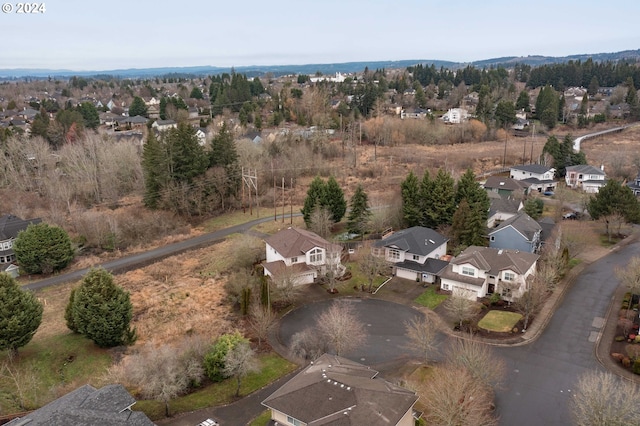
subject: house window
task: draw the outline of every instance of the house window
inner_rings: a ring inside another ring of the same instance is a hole
[[[450,290],[450,288],[449,284],[442,284],[441,286],[443,290]]]
[[[297,263],[298,261],[298,257],[294,257],[291,259],[291,263]]]
[[[504,278],[502,278],[506,281],[514,281],[515,279],[515,274],[510,272],[505,272],[504,274]]]
[[[304,423],[290,416],[287,416],[287,421],[290,425],[297,426],[304,426]]]
[[[323,253],[321,249],[317,248],[314,248],[310,253],[309,260],[310,258],[310,263],[318,263],[323,261]]]
[[[419,255],[414,255],[416,254],[412,255],[412,259],[415,261],[418,261],[419,259]]]
[[[475,276],[475,269],[470,267],[464,266],[462,266],[461,271],[462,275],[473,276],[471,277]]]
[[[389,249],[389,258],[392,260],[400,260],[400,251],[396,249]]]
[[[0,263],[5,263],[5,258],[2,256],[0,256]]]

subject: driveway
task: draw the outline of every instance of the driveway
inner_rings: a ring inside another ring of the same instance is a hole
[[[358,318],[366,327],[368,335],[364,345],[342,355],[347,358],[360,362],[380,371],[383,375],[410,360],[420,355],[406,348],[408,341],[405,331],[405,323],[424,314],[408,306],[378,299],[342,298],[331,300],[326,300],[306,305],[289,313],[281,319],[278,337],[279,341],[285,346],[289,345],[291,338],[295,333],[309,328],[313,328],[317,317],[336,300],[352,305]],[[439,334],[438,341],[442,342],[446,337]]]

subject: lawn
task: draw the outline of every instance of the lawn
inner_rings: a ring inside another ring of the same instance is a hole
[[[170,411],[172,415],[208,407],[227,404],[235,400],[236,380],[232,378],[221,382],[209,385],[190,394],[177,398],[169,403]],[[250,374],[242,380],[240,391],[241,398],[257,390],[296,369],[296,365],[273,353],[258,356],[261,368],[259,372]],[[164,418],[164,406],[162,402],[151,400],[139,400],[134,407],[135,410],[142,411],[153,420]]]
[[[517,313],[507,311],[495,310],[490,310],[478,323],[478,327],[486,330],[498,332],[507,332],[511,331],[522,317],[522,315]]]
[[[7,355],[5,351],[0,358],[0,363],[9,365],[11,373],[4,371],[0,380],[0,389],[6,390],[5,398],[0,398],[0,411],[6,413],[22,411],[16,391],[16,382],[21,384],[23,393],[22,404],[28,409],[33,409],[41,406],[60,396],[80,386],[88,383],[97,386],[102,386],[95,380],[102,375],[112,363],[112,357],[108,351],[97,347],[92,341],[78,334],[69,333],[41,339],[31,342],[19,350],[19,357],[10,364],[7,360]],[[16,380],[11,380],[10,375],[14,376]]]
[[[226,228],[248,222],[260,218],[273,217],[273,209],[269,209],[262,207],[258,209],[254,207],[251,215],[248,207],[245,212],[240,211],[224,214],[216,217],[203,223],[200,227],[206,232],[212,232],[221,229]],[[296,213],[295,209],[293,213]],[[287,215],[290,212],[286,212]]]
[[[419,297],[415,299],[415,302],[426,307],[433,310],[448,298],[448,295],[436,293],[436,289],[432,286],[422,293]]]
[[[249,425],[250,426],[266,426],[269,422],[271,418],[271,412],[270,410],[266,410],[259,416],[252,421]]]

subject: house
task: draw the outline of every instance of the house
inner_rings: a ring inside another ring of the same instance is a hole
[[[24,230],[31,224],[36,224],[41,222],[40,218],[25,220],[13,215],[5,215],[0,217],[0,266],[10,264],[16,261],[16,257],[13,248],[13,244],[19,232]]]
[[[85,385],[22,417],[10,421],[6,426],[28,425],[33,426],[83,426],[90,425],[113,426],[154,426],[154,424],[143,412],[130,410],[136,401],[121,384],[111,384],[98,389],[89,385]]]
[[[271,411],[271,419],[275,424],[285,426],[320,425],[363,426],[413,426],[415,422],[413,408],[419,397],[412,391],[393,384],[379,377],[378,372],[364,365],[339,356],[324,354],[310,364],[261,403]]]
[[[489,246],[498,249],[510,249],[524,251],[532,253],[538,253],[541,243],[541,236],[542,228],[538,222],[537,222],[524,212],[521,212],[517,214],[501,223],[494,229],[489,232]]]
[[[375,255],[382,257],[393,264],[393,272],[398,277],[423,282],[434,283],[438,274],[448,263],[441,259],[446,255],[448,239],[435,231],[426,227],[416,226],[393,233],[387,237],[375,242],[371,252]]]
[[[470,246],[458,256],[452,259],[449,265],[440,273],[441,289],[472,300],[492,295],[497,292],[506,300],[514,301],[527,291],[527,278],[535,274],[536,267],[539,256],[534,254],[517,250],[499,249],[487,247]]]
[[[490,191],[488,193],[490,201],[490,205],[487,223],[487,228],[491,229],[501,222],[506,220],[516,215],[524,206],[522,201],[509,195],[501,195],[496,192]]]
[[[524,181],[520,181],[508,177],[500,176],[489,176],[483,186],[487,191],[494,192],[500,195],[507,195],[511,196],[522,195],[527,195],[529,188],[529,184]]]
[[[536,190],[539,192],[554,191],[558,183],[553,180],[555,175],[555,169],[539,164],[531,164],[527,165],[521,165],[510,167],[510,177],[516,180],[525,182],[528,184],[531,191]]]
[[[639,172],[634,181],[626,184],[632,191],[633,193],[636,197],[640,195],[640,172]]]
[[[310,79],[309,79],[311,83],[316,83],[322,81],[328,81],[332,82],[341,83],[345,81],[346,77],[342,73],[338,72],[336,72],[335,77],[319,76],[310,77]]]
[[[467,109],[457,108],[452,108],[447,111],[441,118],[445,123],[452,124],[459,124],[468,119],[469,115]]]
[[[196,130],[195,135],[198,140],[199,145],[202,146],[206,145],[206,141],[207,135],[208,132],[206,128],[198,127]]]
[[[166,131],[172,128],[177,128],[177,124],[178,123],[173,120],[169,119],[165,120],[157,120],[152,124],[152,128],[157,131],[159,132]]]
[[[289,227],[265,239],[266,251],[266,263],[264,263],[264,275],[273,277],[288,271],[293,274],[293,281],[298,285],[313,283],[319,276],[327,273],[329,267],[339,274],[344,271],[344,267],[341,263],[341,255],[342,247],[336,244],[332,244],[313,232],[297,228]]]
[[[430,112],[431,111],[425,109],[419,108],[415,108],[407,110],[402,109],[401,112],[401,119],[410,118],[417,119],[421,119],[427,117],[427,116]]]
[[[581,189],[588,193],[597,193],[601,187],[606,184],[606,175],[602,168],[601,169],[588,165],[574,165],[572,166],[567,166],[566,171],[565,180],[568,187],[576,189]]]
[[[199,114],[199,111],[197,107],[193,106],[188,108],[188,117],[189,119],[193,119],[198,118]]]
[[[129,126],[138,127],[142,126],[146,124],[148,120],[144,117],[138,115],[138,116],[131,117],[127,116],[123,117],[119,117],[118,122],[119,124],[123,124]]]
[[[19,275],[19,268],[17,265],[10,263],[3,263],[5,264],[0,264],[0,273],[6,273],[13,278],[17,278]]]

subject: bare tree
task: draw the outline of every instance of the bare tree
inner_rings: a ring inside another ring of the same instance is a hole
[[[359,263],[358,266],[366,278],[369,284],[368,287],[368,291],[372,293],[373,285],[373,280],[384,271],[387,264],[386,260],[382,257],[378,257],[372,254],[370,250],[367,250],[366,254],[362,258]]]
[[[324,353],[326,352],[326,347],[320,335],[316,333],[311,329],[305,329],[305,330],[298,332],[293,335],[289,344],[289,348],[294,355],[304,359],[316,359]]]
[[[460,328],[463,326],[464,321],[469,320],[478,313],[478,304],[475,302],[461,295],[454,293],[447,299],[443,305],[446,311],[453,317]]]
[[[427,424],[440,425],[452,425],[497,426],[499,421],[492,414],[491,409],[493,402],[493,394],[490,387],[477,380],[465,369],[459,369],[450,365],[445,365],[434,368],[430,379],[417,383],[411,383],[425,408],[424,416]]]
[[[331,233],[331,229],[333,225],[331,213],[326,207],[318,206],[313,211],[311,214],[310,223],[309,229],[323,238],[328,238]]]
[[[8,397],[16,402],[22,411],[32,409],[38,406],[38,393],[37,391],[41,381],[37,374],[38,370],[35,365],[31,364],[18,367],[18,364],[13,364],[12,360],[8,359],[0,365],[0,378],[6,379],[12,386],[15,392],[5,389]]]
[[[233,240],[232,252],[234,253],[233,267],[236,269],[252,269],[255,264],[262,260],[264,252],[264,244],[260,239],[244,234]]]
[[[272,296],[272,302],[280,302],[288,305],[295,301],[300,292],[298,278],[294,270],[295,268],[290,267],[286,268],[281,268],[277,273],[272,276],[273,287]]]
[[[570,403],[576,426],[588,426],[603,425],[620,426],[637,424],[640,413],[640,407],[637,402],[640,397],[640,389],[632,382],[622,380],[607,372],[595,371],[587,371],[579,379]]]
[[[568,249],[570,258],[574,258],[583,253],[585,249],[591,245],[592,237],[592,233],[591,229],[587,224],[587,222],[581,221],[571,221],[572,223],[562,226],[561,239],[562,247],[566,247]]]
[[[544,302],[546,291],[546,284],[543,280],[547,277],[535,275],[530,277],[528,284],[528,289],[515,301],[514,306],[517,312],[523,315],[524,319],[523,330],[527,329],[531,316],[537,312]]]
[[[504,379],[506,369],[506,365],[503,359],[496,354],[491,347],[476,340],[471,338],[459,338],[452,341],[446,350],[446,358],[451,365],[457,369],[465,369],[476,380],[488,387],[494,387],[500,385]]]
[[[118,380],[139,388],[144,398],[154,399],[163,402],[165,406],[165,415],[170,417],[170,409],[169,404],[171,400],[182,394],[191,386],[199,385],[200,381],[204,375],[202,360],[207,348],[200,339],[192,338],[183,340],[176,348],[169,345],[162,345],[158,347],[152,344],[145,345],[139,352],[124,359],[109,372]]]
[[[244,341],[241,341],[228,351],[225,357],[223,370],[226,377],[236,377],[237,384],[235,396],[239,396],[241,383],[242,378],[246,377],[249,373],[258,371],[259,369],[255,353],[251,348],[248,342]]]
[[[415,317],[411,320],[405,323],[406,334],[409,339],[407,347],[420,353],[424,360],[424,363],[428,363],[432,354],[436,351],[435,339],[437,332],[435,323],[427,316],[421,316],[419,317]]]
[[[320,314],[317,320],[316,328],[321,336],[327,347],[331,348],[335,351],[336,355],[341,355],[361,345],[366,341],[367,335],[365,328],[359,321],[352,305],[347,301],[334,301],[325,311]]]
[[[255,333],[258,340],[258,346],[260,346],[263,339],[266,340],[269,332],[275,323],[276,319],[276,315],[275,314],[269,305],[265,306],[255,302],[250,310],[251,316],[248,323]]]

